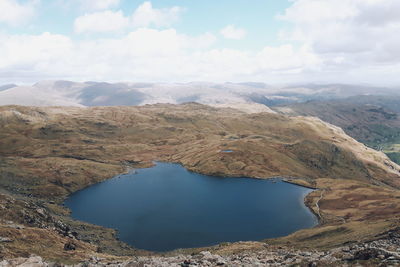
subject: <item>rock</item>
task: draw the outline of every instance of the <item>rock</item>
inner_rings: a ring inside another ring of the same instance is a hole
[[[385,259],[386,257],[385,256],[381,254],[382,255],[378,255],[377,258],[381,260]]]
[[[70,251],[72,250],[76,250],[76,246],[73,242],[69,242],[64,245],[64,250]]]
[[[16,266],[21,267],[47,267],[49,266],[47,263],[43,262],[42,258],[38,256],[32,256],[28,258],[18,258],[10,260],[2,260],[4,261],[0,262],[0,266],[8,267],[12,267]]]
[[[350,248],[347,246],[346,246],[342,248],[342,252],[350,252]]]
[[[218,259],[220,260],[217,260],[216,264],[217,266],[221,266],[226,265],[226,262],[222,259]]]
[[[47,214],[45,212],[43,208],[39,208],[35,210],[37,211],[36,212],[42,216],[45,217],[47,217]]]
[[[300,255],[305,257],[309,257],[313,255],[312,254],[311,252],[301,252]]]
[[[164,256],[142,257],[135,257],[128,261],[123,261],[108,262],[111,260],[93,257],[88,261],[75,266],[87,267],[104,266],[117,267],[150,267],[154,266],[165,267],[173,266],[178,267],[186,267],[197,266],[201,267],[210,266],[296,266],[320,267],[321,266],[360,266],[354,261],[361,260],[365,261],[366,266],[398,266],[400,262],[400,255],[397,251],[400,246],[399,240],[393,238],[373,241],[369,243],[365,243],[355,244],[350,247],[341,247],[322,252],[321,251],[297,250],[285,247],[278,248],[272,245],[257,251],[248,250],[225,256],[221,256],[208,251],[203,251],[197,254],[191,255],[186,255],[180,254],[168,257]],[[63,265],[56,266],[43,262],[42,265],[36,265],[41,261],[29,259],[19,259],[17,260],[0,262],[0,266],[19,266],[24,263],[23,266],[68,267]],[[74,250],[76,245],[72,239],[64,245],[66,250]],[[24,264],[29,260],[34,263],[30,265]]]
[[[12,223],[8,225],[9,228],[20,229],[24,229],[25,227],[25,226],[18,224],[16,224]]]
[[[201,257],[200,258],[208,259],[212,257],[212,254],[208,251],[203,251],[201,252],[197,255]]]
[[[371,259],[376,258],[380,255],[381,255],[381,252],[376,249],[372,248],[368,248],[370,249],[365,249],[357,251],[355,253],[353,257],[353,260],[367,260]]]

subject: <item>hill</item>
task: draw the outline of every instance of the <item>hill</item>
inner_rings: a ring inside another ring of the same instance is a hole
[[[100,255],[111,259],[118,255],[148,255],[149,252],[137,251],[118,241],[112,230],[73,221],[61,203],[71,193],[124,172],[130,168],[150,167],[155,160],[180,163],[189,170],[210,175],[235,177],[244,176],[258,178],[285,177],[288,181],[319,189],[307,196],[306,203],[320,218],[320,225],[316,228],[303,230],[282,239],[267,240],[267,244],[283,244],[295,247],[326,249],[349,243],[372,240],[385,235],[398,226],[400,210],[400,167],[391,161],[382,153],[369,148],[347,135],[339,128],[315,118],[305,117],[293,117],[271,113],[248,113],[229,108],[218,108],[192,103],[181,105],[160,104],[137,107],[36,107],[6,106],[0,107],[0,168],[1,208],[0,236],[13,242],[2,242],[2,257],[28,256],[32,252],[48,260],[65,261],[79,261],[87,259],[88,255]],[[231,253],[238,249],[245,249],[239,244],[224,245],[224,253]],[[225,149],[231,149],[233,153],[220,153]],[[188,250],[181,253],[191,253],[197,250]],[[256,242],[254,246],[264,246]]]
[[[295,116],[301,115],[304,116],[313,116],[340,127],[349,135],[361,142],[373,148],[384,151],[394,160],[399,161],[399,150],[397,144],[400,144],[400,108],[398,104],[400,101],[400,97],[394,96],[356,96],[349,98],[325,101],[312,101],[275,107],[275,110],[284,114]]]

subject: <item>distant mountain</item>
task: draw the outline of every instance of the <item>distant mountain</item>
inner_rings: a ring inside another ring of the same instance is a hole
[[[0,86],[0,92],[5,90],[9,90],[8,89],[18,86],[15,84],[8,84]]]
[[[234,103],[247,104],[256,103],[269,106],[304,102],[312,100],[323,100],[338,99],[361,94],[365,95],[378,93],[389,95],[393,94],[393,89],[350,85],[317,85],[273,86],[263,83],[246,82],[242,83],[214,83],[202,82],[180,83],[117,83],[95,82],[47,81],[42,81],[30,86],[24,86],[8,85],[0,87],[0,105],[9,105],[14,104],[32,106],[123,106],[165,103],[178,104],[188,102],[196,102],[204,104],[230,104]]]

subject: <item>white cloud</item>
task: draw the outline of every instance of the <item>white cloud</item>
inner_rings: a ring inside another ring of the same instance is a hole
[[[129,24],[129,19],[124,16],[121,10],[116,12],[110,11],[104,11],[102,12],[93,13],[89,14],[86,14],[75,19],[74,25],[74,29],[76,33],[94,32],[110,32],[121,31],[126,28]]]
[[[156,27],[168,27],[175,22],[179,20],[179,15],[183,9],[179,7],[175,7],[160,9],[153,9],[151,2],[145,2],[137,8],[131,16],[125,16],[121,10],[117,11],[106,10],[101,12],[89,13],[75,19],[74,27],[76,33],[93,32],[110,32],[121,31],[130,27],[133,28],[140,28],[153,26]]]
[[[244,38],[246,36],[246,32],[244,29],[235,27],[234,25],[228,25],[219,32],[225,37],[223,38],[230,39],[239,40]]]
[[[211,49],[216,37],[208,33],[197,36],[189,36],[177,33],[174,29],[159,30],[146,28],[141,28],[127,34],[120,38],[112,38],[75,41],[65,36],[46,33],[42,35],[6,36],[0,37],[0,58],[5,59],[0,62],[0,81],[6,77],[15,77],[19,80],[30,80],[34,81],[48,78],[82,80],[103,80],[116,81],[120,80],[143,81],[188,81],[197,80],[218,81],[263,80],[271,78],[270,74],[302,69],[310,60],[310,55],[297,50],[293,47],[267,48],[259,52],[242,51],[233,49]]]
[[[216,41],[217,40],[216,36],[208,32],[201,35],[193,37],[186,37],[187,41],[193,49],[201,49],[208,48],[213,45]]]
[[[340,2],[329,0],[325,1],[317,0],[294,0],[292,5],[287,9],[283,15],[278,15],[278,19],[279,18],[287,20],[298,23],[309,23],[311,24],[323,21],[334,21],[346,19],[350,18],[357,15],[357,9],[353,3],[359,0],[341,0]]]
[[[98,10],[106,10],[106,9],[118,7],[120,3],[120,0],[74,0],[77,1],[84,10],[91,10],[89,11]]]
[[[69,59],[73,53],[73,43],[68,37],[61,35],[55,35],[48,33],[44,33],[39,35],[24,35],[0,36],[0,56],[2,60],[0,62],[0,76],[14,77],[14,75],[31,76],[35,77],[37,69],[45,70],[49,73],[59,74],[67,70],[62,66],[69,63]]]
[[[327,69],[340,69],[345,72],[347,68],[357,68],[361,66],[375,66],[400,62],[400,18],[398,11],[400,7],[400,0],[323,0],[295,0],[292,6],[287,9],[279,18],[293,23],[293,27],[281,35],[288,40],[300,41],[309,46],[313,52],[324,60]]]
[[[5,23],[14,26],[20,25],[25,23],[31,19],[35,15],[36,11],[35,8],[38,2],[39,1],[30,1],[23,3],[18,2],[20,1],[14,0],[0,0],[0,23]]]
[[[303,71],[306,69],[314,69],[320,67],[320,60],[307,46],[303,46],[299,49],[295,49],[293,45],[288,44],[275,47],[270,46],[264,47],[262,51],[258,53],[257,58],[259,59],[259,63],[260,69],[263,69],[273,71],[277,71],[283,73],[294,73]]]
[[[160,27],[168,27],[179,20],[179,16],[183,10],[183,8],[177,6],[169,8],[157,9],[153,8],[151,1],[146,1],[135,10],[132,16],[132,22],[134,27],[147,27],[151,26]]]
[[[123,15],[121,11],[105,11],[87,15],[86,19],[76,23],[76,32],[121,31],[120,37],[114,37],[79,40],[74,40],[66,36],[46,33],[39,35],[4,35],[0,35],[0,81],[16,82],[23,81],[31,82],[44,79],[100,80],[115,81],[191,81],[195,80],[216,81],[235,81],[298,82],[355,82],[387,84],[400,83],[400,18],[394,10],[400,10],[400,0],[294,0],[291,6],[279,18],[287,21],[290,25],[282,34],[282,44],[276,46],[266,45],[263,49],[249,51],[236,49],[214,49],[216,37],[209,33],[193,36],[182,34],[169,27],[162,30],[148,27],[165,27],[178,20],[181,9],[154,9],[150,2],[146,2],[135,11],[133,16]]]

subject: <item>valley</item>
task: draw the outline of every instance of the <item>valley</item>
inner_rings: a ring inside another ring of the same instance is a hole
[[[345,134],[342,129],[312,117],[290,116],[270,112],[258,113],[247,113],[233,108],[217,108],[194,103],[180,105],[162,104],[133,107],[40,107],[0,106],[0,124],[2,128],[0,135],[1,214],[0,236],[11,242],[1,242],[1,255],[6,258],[27,257],[33,253],[42,257],[46,260],[67,263],[87,260],[88,255],[96,255],[110,261],[133,255],[149,256],[154,253],[132,248],[116,239],[115,231],[71,219],[68,209],[61,205],[69,194],[133,169],[153,166],[154,161],[179,163],[192,172],[215,176],[265,178],[282,177],[291,182],[318,189],[306,196],[305,203],[319,218],[319,224],[316,228],[301,230],[285,237],[258,242],[242,243],[228,243],[207,249],[219,254],[229,255],[238,251],[260,249],[266,244],[273,246],[286,246],[290,248],[328,250],[345,245],[390,238],[390,234],[399,227],[400,201],[400,167],[391,161],[384,153],[371,149]],[[181,255],[201,252],[204,248],[180,250]],[[171,252],[167,255],[175,255],[179,252]]]

